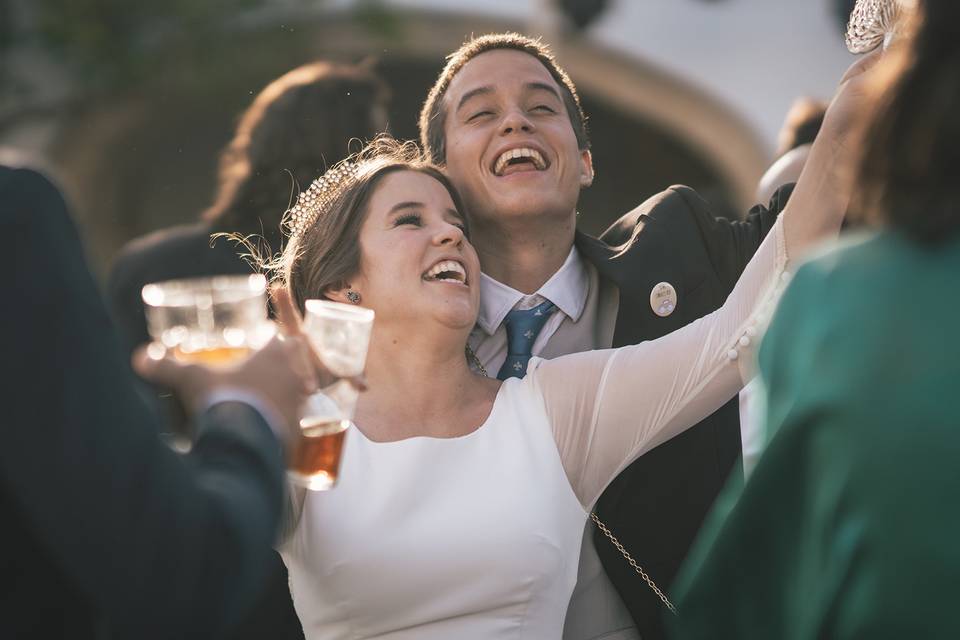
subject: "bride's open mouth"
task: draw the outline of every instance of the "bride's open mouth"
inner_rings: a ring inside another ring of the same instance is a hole
[[[435,264],[422,275],[423,279],[427,281],[438,282],[446,282],[464,285],[468,285],[465,268],[460,262],[453,260],[441,260]]]

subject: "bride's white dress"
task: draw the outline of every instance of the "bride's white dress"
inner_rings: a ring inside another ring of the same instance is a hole
[[[447,439],[420,437],[387,443],[372,442],[353,426],[348,433],[339,485],[328,492],[293,492],[291,518],[281,552],[289,570],[292,595],[308,640],[384,638],[413,640],[559,638],[576,575],[583,527],[594,502],[612,478],[639,456],[701,420],[739,392],[760,331],[786,279],[787,258],[781,218],[761,246],[722,309],[660,339],[625,348],[581,353],[551,360],[531,359],[526,378],[506,380],[485,423],[470,435]]]

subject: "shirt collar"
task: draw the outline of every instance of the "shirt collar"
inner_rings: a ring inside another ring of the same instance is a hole
[[[550,301],[576,323],[584,311],[589,287],[589,275],[583,261],[573,246],[564,263],[534,295],[538,295]],[[526,295],[481,272],[480,286],[481,292],[481,300],[478,324],[489,336],[494,334],[506,316]]]

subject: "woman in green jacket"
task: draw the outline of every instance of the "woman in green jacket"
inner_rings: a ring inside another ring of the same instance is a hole
[[[758,355],[767,393],[765,417],[772,440],[734,506],[719,504],[674,590],[680,612],[674,635],[685,638],[960,638],[960,319],[960,4],[954,0],[922,0],[901,44],[888,51],[876,72],[874,109],[858,175],[859,207],[881,230],[846,243],[799,269],[781,304]]]

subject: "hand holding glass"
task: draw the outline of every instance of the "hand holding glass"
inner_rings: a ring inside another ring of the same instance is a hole
[[[323,300],[307,300],[303,330],[315,352],[325,366],[340,379],[309,398],[301,422],[301,439],[292,457],[289,475],[296,484],[314,490],[324,490],[333,487],[337,480],[346,429],[353,418],[358,395],[357,389],[348,379],[363,374],[374,316],[374,312],[370,309]]]

